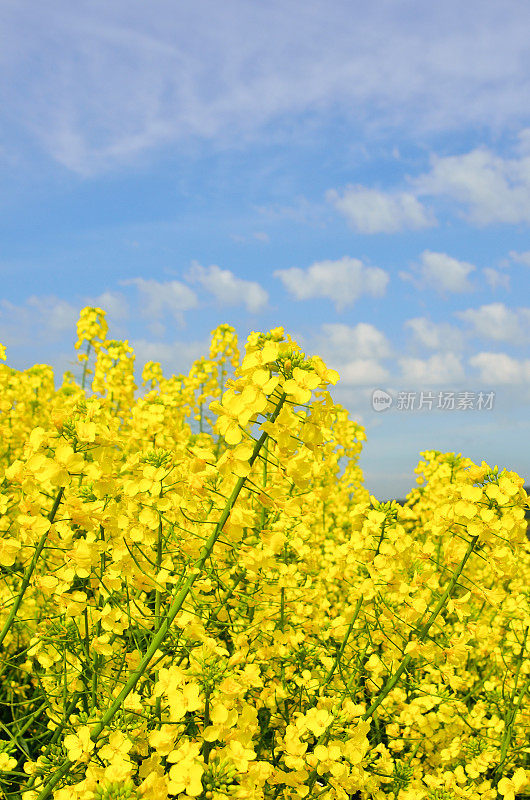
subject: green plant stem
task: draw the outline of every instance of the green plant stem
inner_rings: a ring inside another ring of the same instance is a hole
[[[263,466],[262,471],[262,483],[263,491],[267,490],[266,489],[267,483],[267,470],[268,462],[267,464],[268,454],[268,439],[264,444]],[[264,504],[262,503],[260,515],[260,528],[262,531],[265,525],[266,517],[266,509]]]
[[[530,684],[530,679],[525,685],[519,697],[518,703],[514,706],[514,701],[522,662],[529,630],[528,626],[525,630],[523,642],[519,656],[518,661],[513,688],[510,699],[510,706],[505,718],[505,723],[498,766],[496,767],[494,785],[496,786],[502,775],[502,768],[506,760],[508,749],[512,739],[512,732],[517,712],[527,691]]]
[[[157,546],[157,558],[156,562],[157,566],[157,577],[160,570],[162,559],[162,546],[163,542],[162,529],[162,519],[160,514],[159,519]],[[155,592],[155,629],[158,630],[160,623],[161,591],[157,588]],[[157,696],[155,703],[155,712],[158,722],[158,726],[160,729],[161,721],[161,697]],[[160,493],[160,497],[162,497],[162,487],[161,485]]]
[[[331,734],[332,727],[335,721],[334,715],[332,720],[319,737],[315,746],[322,745],[326,745]],[[317,768],[314,767],[308,777],[309,787],[309,792],[308,797],[311,797],[315,782],[318,776]],[[346,692],[344,696],[349,692],[351,685],[356,674],[353,672],[345,686]],[[331,712],[332,715],[340,709],[341,701]]]
[[[419,635],[418,638],[420,642],[423,642],[429,630],[449,597],[457,582],[468,560],[471,555],[478,540],[478,535],[471,539],[467,550],[459,566],[455,572],[444,593],[437,604],[426,623],[418,630]],[[365,713],[362,718],[364,720],[368,719],[388,695],[395,686],[403,673],[409,665],[412,659],[412,655],[406,654],[396,672],[389,679],[381,692],[376,699]]]
[[[38,542],[36,549],[30,564],[26,571],[17,597],[0,634],[0,646],[1,646],[13,623],[25,593],[29,585],[38,560],[44,547],[48,534],[47,530]],[[52,509],[46,517],[52,524],[64,493],[64,489],[62,486],[57,493]]]
[[[86,359],[84,362],[82,377],[82,389],[84,390],[85,388],[86,378],[88,367],[88,361],[90,353],[91,348],[91,344],[89,341],[87,345],[86,355]]]
[[[52,736],[43,755],[45,755],[49,752],[49,748],[55,743],[56,743],[64,729],[70,716],[76,708],[78,701],[83,697],[83,692],[79,691],[75,691],[69,704],[63,715],[62,719],[59,723]]]
[[[419,640],[423,641],[429,630],[449,596],[457,582],[462,572],[467,561],[471,555],[478,540],[478,535],[469,542],[469,546],[459,566],[455,572],[444,593],[440,599],[428,620],[419,631]],[[379,695],[366,712],[359,718],[365,722],[374,712],[387,696],[397,683],[412,659],[411,655],[407,654],[396,671],[389,679]],[[334,720],[333,720],[319,738],[317,744],[326,744],[329,737]],[[309,785],[309,795],[310,797],[318,774],[315,767],[308,777]],[[347,691],[353,680],[355,673],[353,673],[346,687]]]
[[[204,724],[204,729],[209,726],[211,722],[210,715],[210,690],[207,690],[205,697]],[[205,762],[207,765],[209,763],[209,759],[210,753],[213,748],[213,742],[204,741],[202,749],[202,755]]]
[[[200,415],[200,422],[199,427],[200,433],[203,433],[203,405],[202,400],[199,405]],[[202,396],[204,389],[204,384],[201,383],[200,388],[200,395]]]
[[[213,612],[209,615],[206,627],[211,623],[217,621],[218,616],[221,610],[231,598],[236,590],[238,586],[245,576],[245,572],[242,572],[237,575],[234,583],[227,593],[221,605],[218,610]]]
[[[343,654],[349,637],[358,616],[362,602],[363,597],[360,597],[357,602],[352,619],[349,625],[333,664],[323,684],[323,687],[327,686],[331,680]]]
[[[98,678],[98,670],[102,659],[100,654],[95,651],[93,656],[92,673],[91,707],[91,712],[96,708],[97,704]],[[100,579],[101,581],[105,573],[106,555],[104,551],[100,555]],[[101,633],[101,619],[99,619],[96,626],[96,637],[99,637]],[[100,525],[100,535],[101,541],[105,539],[103,526]],[[98,609],[101,610],[101,588],[99,591],[98,605]]]
[[[181,608],[193,584],[203,569],[204,565],[209,557],[217,540],[221,534],[232,509],[246,481],[245,477],[239,478],[215,528],[203,547],[199,558],[178,594],[174,599],[164,620],[154,636],[146,653],[100,721],[93,726],[90,738],[95,743],[121,706],[126,698],[135,687],[147,669],[152,659],[165,637],[170,627]],[[49,797],[53,790],[75,763],[68,759],[54,772],[42,789],[35,800],[45,800]],[[249,463],[251,468],[254,463],[269,434],[265,430],[255,444]],[[286,393],[282,393],[268,423],[274,423],[282,408],[286,398]],[[33,776],[28,783],[28,789],[32,787],[34,782]]]

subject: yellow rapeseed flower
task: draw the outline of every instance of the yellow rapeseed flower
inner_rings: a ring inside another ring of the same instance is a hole
[[[321,382],[321,378],[314,372],[295,367],[293,370],[292,378],[286,381],[283,386],[283,391],[287,394],[288,398],[293,400],[296,404],[305,404],[310,400],[312,392]]]

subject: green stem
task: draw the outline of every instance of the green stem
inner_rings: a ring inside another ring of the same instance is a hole
[[[326,728],[319,737],[316,743],[315,747],[322,744],[326,745],[329,740],[335,719],[333,715],[332,721],[328,724]],[[308,796],[311,797],[312,793],[318,774],[317,768],[314,767],[308,777],[309,787],[309,792]],[[356,674],[353,671],[345,687],[346,691],[344,696],[348,694]],[[342,699],[339,704],[331,711],[332,715],[339,710],[342,703]]]
[[[203,433],[203,405],[202,400],[199,405],[200,415],[200,422],[199,427],[200,433]],[[200,384],[200,389],[201,397],[204,389],[204,384]]]
[[[222,402],[224,391],[224,378],[225,374],[224,365],[222,362],[219,366],[220,377],[219,381],[220,387],[220,398],[219,402]]]
[[[437,604],[426,623],[419,630],[419,641],[423,642],[430,628],[448,599],[462,572],[467,561],[471,555],[478,540],[478,536],[474,536],[469,543],[469,546],[463,558],[461,563],[455,572],[444,593]],[[412,659],[411,655],[407,654],[394,674],[390,678],[380,694],[361,718],[364,720],[368,719],[396,685],[404,671],[407,669]]]
[[[82,378],[82,388],[84,391],[85,387],[86,379],[88,367],[88,361],[90,353],[91,348],[91,344],[89,341],[87,345],[86,355],[87,357],[84,363]]]
[[[419,638],[422,642],[456,584],[460,575],[476,544],[478,535],[469,542],[469,546],[460,564],[428,620],[419,631]],[[412,659],[411,655],[407,654],[394,674],[389,680],[379,695],[370,707],[360,719],[365,720],[372,716],[374,712],[394,687]],[[319,738],[317,744],[326,744],[329,738],[334,720],[334,718]],[[318,774],[315,767],[308,777],[310,797]],[[353,672],[346,686],[346,690],[348,691],[355,675]]]
[[[0,634],[0,647],[12,625],[30,582],[38,560],[44,547],[48,534],[47,530],[41,538],[36,548],[34,555],[23,579],[19,593],[16,599]],[[46,517],[52,524],[64,493],[64,488],[60,487],[51,510]]]
[[[240,572],[242,573],[237,574],[235,581],[231,588],[228,591],[221,605],[218,610],[213,612],[209,615],[206,627],[211,623],[217,621],[218,616],[220,612],[226,605],[233,595],[241,581],[245,576],[245,572]]]
[[[239,478],[215,528],[203,547],[199,558],[178,594],[174,599],[163,622],[154,636],[146,653],[100,721],[93,726],[90,739],[95,743],[121,706],[126,698],[135,687],[147,669],[153,657],[163,641],[170,627],[181,608],[193,584],[202,571],[203,567],[210,555],[217,540],[221,534],[232,509],[246,481],[245,477]],[[70,770],[74,763],[68,759],[57,769],[44,786],[36,800],[46,800],[50,795],[55,787]],[[251,468],[254,463],[269,434],[264,431],[255,444],[249,463]],[[283,392],[269,421],[274,423],[282,408],[286,398]],[[28,789],[33,786],[34,780],[32,777],[28,784]]]
[[[98,678],[98,672],[100,663],[102,659],[101,654],[95,652],[93,657],[92,674],[92,697],[91,708],[92,712],[96,708],[97,704]],[[104,551],[100,554],[100,581],[102,580],[105,573],[106,559],[106,555]],[[96,626],[96,637],[99,637],[101,633],[101,619],[99,619]],[[100,588],[98,602],[98,609],[101,610],[102,605],[101,590]],[[100,535],[101,541],[105,539],[103,526],[100,524]]]
[[[210,716],[210,691],[207,689],[205,697],[204,725],[204,729],[209,726],[211,721]],[[202,749],[202,753],[205,763],[208,764],[209,760],[210,753],[213,747],[213,743],[208,741],[204,741]]]
[[[352,619],[349,625],[339,650],[336,655],[335,660],[323,684],[323,687],[327,686],[331,680],[343,654],[349,637],[358,616],[362,602],[363,597],[360,597],[357,602]]]
[[[380,537],[378,543],[375,555],[379,555],[381,545],[384,539],[385,528],[387,520],[386,521],[386,517],[382,524]]]
[[[512,738],[512,732],[517,712],[526,693],[530,684],[530,680],[527,682],[520,695],[517,705],[514,705],[514,701],[521,667],[529,629],[528,626],[525,630],[523,642],[519,656],[517,668],[515,676],[514,685],[510,699],[509,709],[505,717],[505,726],[501,746],[501,750],[499,758],[499,763],[495,771],[495,778],[494,785],[496,786],[501,777],[503,767]]]
[[[160,570],[162,559],[162,546],[163,542],[162,531],[162,519],[160,514],[159,518],[159,522],[157,544],[157,558],[156,562],[157,566],[157,575]],[[157,588],[155,592],[155,629],[158,630],[160,623],[161,591]],[[158,722],[158,726],[160,729],[162,716],[161,713],[161,697],[157,696],[155,703],[155,712]],[[160,498],[162,495],[162,487],[161,485],[160,494]]]
[[[264,492],[267,485],[268,447],[268,440],[264,445],[263,470],[262,477],[263,487]],[[260,515],[260,528],[262,531],[265,525],[266,517],[266,509],[264,504],[262,504]]]

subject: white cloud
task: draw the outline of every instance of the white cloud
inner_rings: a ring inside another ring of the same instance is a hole
[[[31,296],[27,301],[28,308],[34,310],[40,317],[40,324],[46,328],[52,335],[57,336],[61,335],[67,331],[75,332],[75,328],[79,315],[80,309],[67,301],[54,297],[43,297]]]
[[[510,288],[510,276],[507,274],[495,269],[489,267],[482,269],[487,282],[493,290],[501,287],[507,290]]]
[[[358,359],[385,358],[391,356],[391,347],[384,333],[369,323],[359,323],[355,326],[337,323],[326,323],[321,326],[322,335],[318,338],[317,351],[326,352],[326,358],[335,363],[352,359]]]
[[[520,155],[530,155],[530,128],[525,128],[518,133],[517,137],[519,141],[516,148]]]
[[[334,205],[336,209],[344,215],[353,229],[360,233],[366,234],[383,233],[392,233],[407,229],[419,229],[432,226],[436,223],[435,219],[422,205],[414,195],[408,192],[387,193],[358,185],[346,187],[341,197],[336,190],[327,190],[326,199]]]
[[[372,385],[385,381],[389,378],[389,373],[387,369],[381,365],[374,359],[354,359],[342,365],[338,370],[343,384],[351,386]]]
[[[523,222],[530,222],[530,155],[512,159],[497,156],[485,147],[481,147],[462,155],[442,157],[433,156],[431,170],[427,174],[420,176],[412,181],[416,194],[432,196],[447,196],[467,207],[466,218],[472,223],[482,226],[497,223],[517,224]]]
[[[444,253],[434,252],[426,250],[421,253],[421,263],[416,266],[416,271],[419,275],[419,282],[413,274],[402,271],[398,274],[402,280],[409,281],[421,288],[427,286],[435,288],[439,292],[448,292],[459,293],[472,291],[473,287],[468,280],[468,275],[477,268],[468,262],[460,261]]]
[[[437,353],[425,360],[416,358],[406,357],[398,359],[401,370],[402,381],[407,381],[414,385],[421,384],[425,386],[441,384],[457,383],[464,378],[464,369],[459,356],[450,353]]]
[[[520,344],[530,340],[530,308],[511,309],[499,302],[488,304],[475,309],[468,309],[464,311],[454,312],[456,316],[472,325],[474,335],[484,338]]]
[[[515,251],[510,251],[509,255],[512,260],[518,263],[521,263],[530,266],[530,250],[523,252],[519,253]]]
[[[433,212],[425,207],[419,198],[426,197],[434,198],[445,197],[464,210],[459,213],[469,222],[479,226],[499,223],[514,224],[530,222],[530,145],[530,127],[519,133],[519,143],[513,147],[516,154],[513,158],[499,156],[483,146],[463,154],[443,157],[433,154],[429,171],[414,178],[407,176],[408,188],[404,191],[382,191],[362,185],[347,186],[341,195],[335,190],[328,190],[326,197],[347,219],[353,229],[360,233],[393,233],[401,230],[426,228],[437,224]],[[528,253],[513,254],[513,259],[529,263]],[[500,279],[489,270],[487,278],[498,286]]]
[[[68,333],[74,339],[76,331],[76,325],[79,315],[80,308],[55,296],[41,296],[31,295],[24,303],[16,304],[4,299],[0,301],[0,342],[7,346],[24,345],[30,344],[36,340],[45,342],[56,341]]]
[[[384,333],[369,323],[359,323],[354,326],[337,323],[326,323],[321,326],[321,332],[315,339],[313,349],[321,355],[328,366],[338,371],[341,378],[340,386],[372,386],[376,383],[386,380],[389,376],[388,370],[379,363],[378,359],[391,357],[392,349]]]
[[[221,305],[230,306],[244,304],[250,313],[258,313],[264,309],[268,301],[268,294],[259,283],[238,278],[231,271],[222,269],[216,265],[212,265],[206,268],[194,261],[187,275],[188,280],[199,282],[207,292],[212,294]]]
[[[89,305],[100,308],[105,311],[107,315],[107,319],[111,319],[122,320],[128,318],[129,309],[127,301],[123,293],[106,290],[96,297],[85,301],[85,305]]]
[[[168,313],[176,320],[179,325],[184,325],[184,317],[183,312],[197,307],[198,301],[194,291],[184,284],[176,280],[165,282],[159,282],[153,279],[136,278],[120,282],[124,285],[135,285],[140,293],[140,313],[149,320],[151,328],[154,333],[161,334],[164,330],[164,319]]]
[[[128,312],[127,302],[121,293],[107,290],[97,296],[84,297],[75,304],[53,295],[43,296],[31,295],[23,303],[15,304],[5,300],[0,300],[0,342],[14,346],[26,347],[37,342],[45,344],[61,340],[76,341],[76,327],[81,309],[87,306],[101,307],[107,314],[107,319],[111,326],[114,320],[126,319]],[[66,363],[63,356],[60,364]]]
[[[468,0],[463,14],[460,0],[406,7],[389,0],[358,5],[354,14],[348,1],[271,0],[265,4],[233,0],[227,5],[208,0],[159,0],[154,15],[150,6],[121,0],[72,3],[65,0],[40,5],[28,0],[3,3],[2,107],[9,110],[4,131],[4,146],[19,152],[21,143],[31,137],[45,152],[66,167],[84,175],[103,170],[157,147],[196,138],[215,140],[227,147],[261,135],[285,141],[297,135],[292,117],[339,110],[373,138],[399,126],[416,134],[484,126],[498,130],[525,125],[530,82],[526,59],[528,32],[526,4],[517,0]]]
[[[422,345],[433,350],[444,350],[457,351],[462,349],[463,343],[463,335],[456,327],[446,323],[435,323],[424,317],[420,317],[406,320],[403,326],[412,330],[415,340]]]
[[[149,361],[160,362],[165,377],[167,378],[174,374],[187,374],[194,360],[207,355],[209,348],[209,341],[184,342],[176,341],[170,343],[154,342],[139,338],[132,343],[135,353],[137,366],[141,372],[144,366]]]
[[[362,294],[369,294],[376,296],[383,296],[390,277],[385,271],[377,267],[367,267],[360,260],[345,256],[337,261],[327,260],[313,263],[307,270],[294,267],[289,269],[275,271],[274,276],[279,278],[290,293],[298,300],[304,300],[325,297],[335,302],[337,310],[342,311],[346,306],[354,304]]]
[[[480,370],[480,379],[485,383],[490,385],[501,384],[511,384],[526,383],[530,382],[530,359],[520,360],[515,359],[504,353],[482,352],[468,359],[470,364]]]

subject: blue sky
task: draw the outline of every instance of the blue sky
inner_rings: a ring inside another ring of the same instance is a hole
[[[161,361],[166,374],[186,370],[207,348],[210,330],[224,321],[235,326],[242,342],[250,332],[282,325],[310,353],[318,353],[342,375],[334,394],[366,428],[367,439],[361,459],[367,487],[379,498],[402,496],[413,487],[421,450],[453,451],[513,470],[530,482],[530,105],[530,21],[526,0],[426,3],[419,0],[222,2],[210,0],[85,2],[4,0],[0,8],[0,173],[3,186],[0,220],[0,341],[8,347],[8,363],[21,370],[37,363],[52,363],[58,377],[75,366],[75,322],[84,304],[106,308],[112,337],[130,340],[140,366],[150,359]],[[372,392],[386,390],[393,402],[385,411],[373,410]]]

